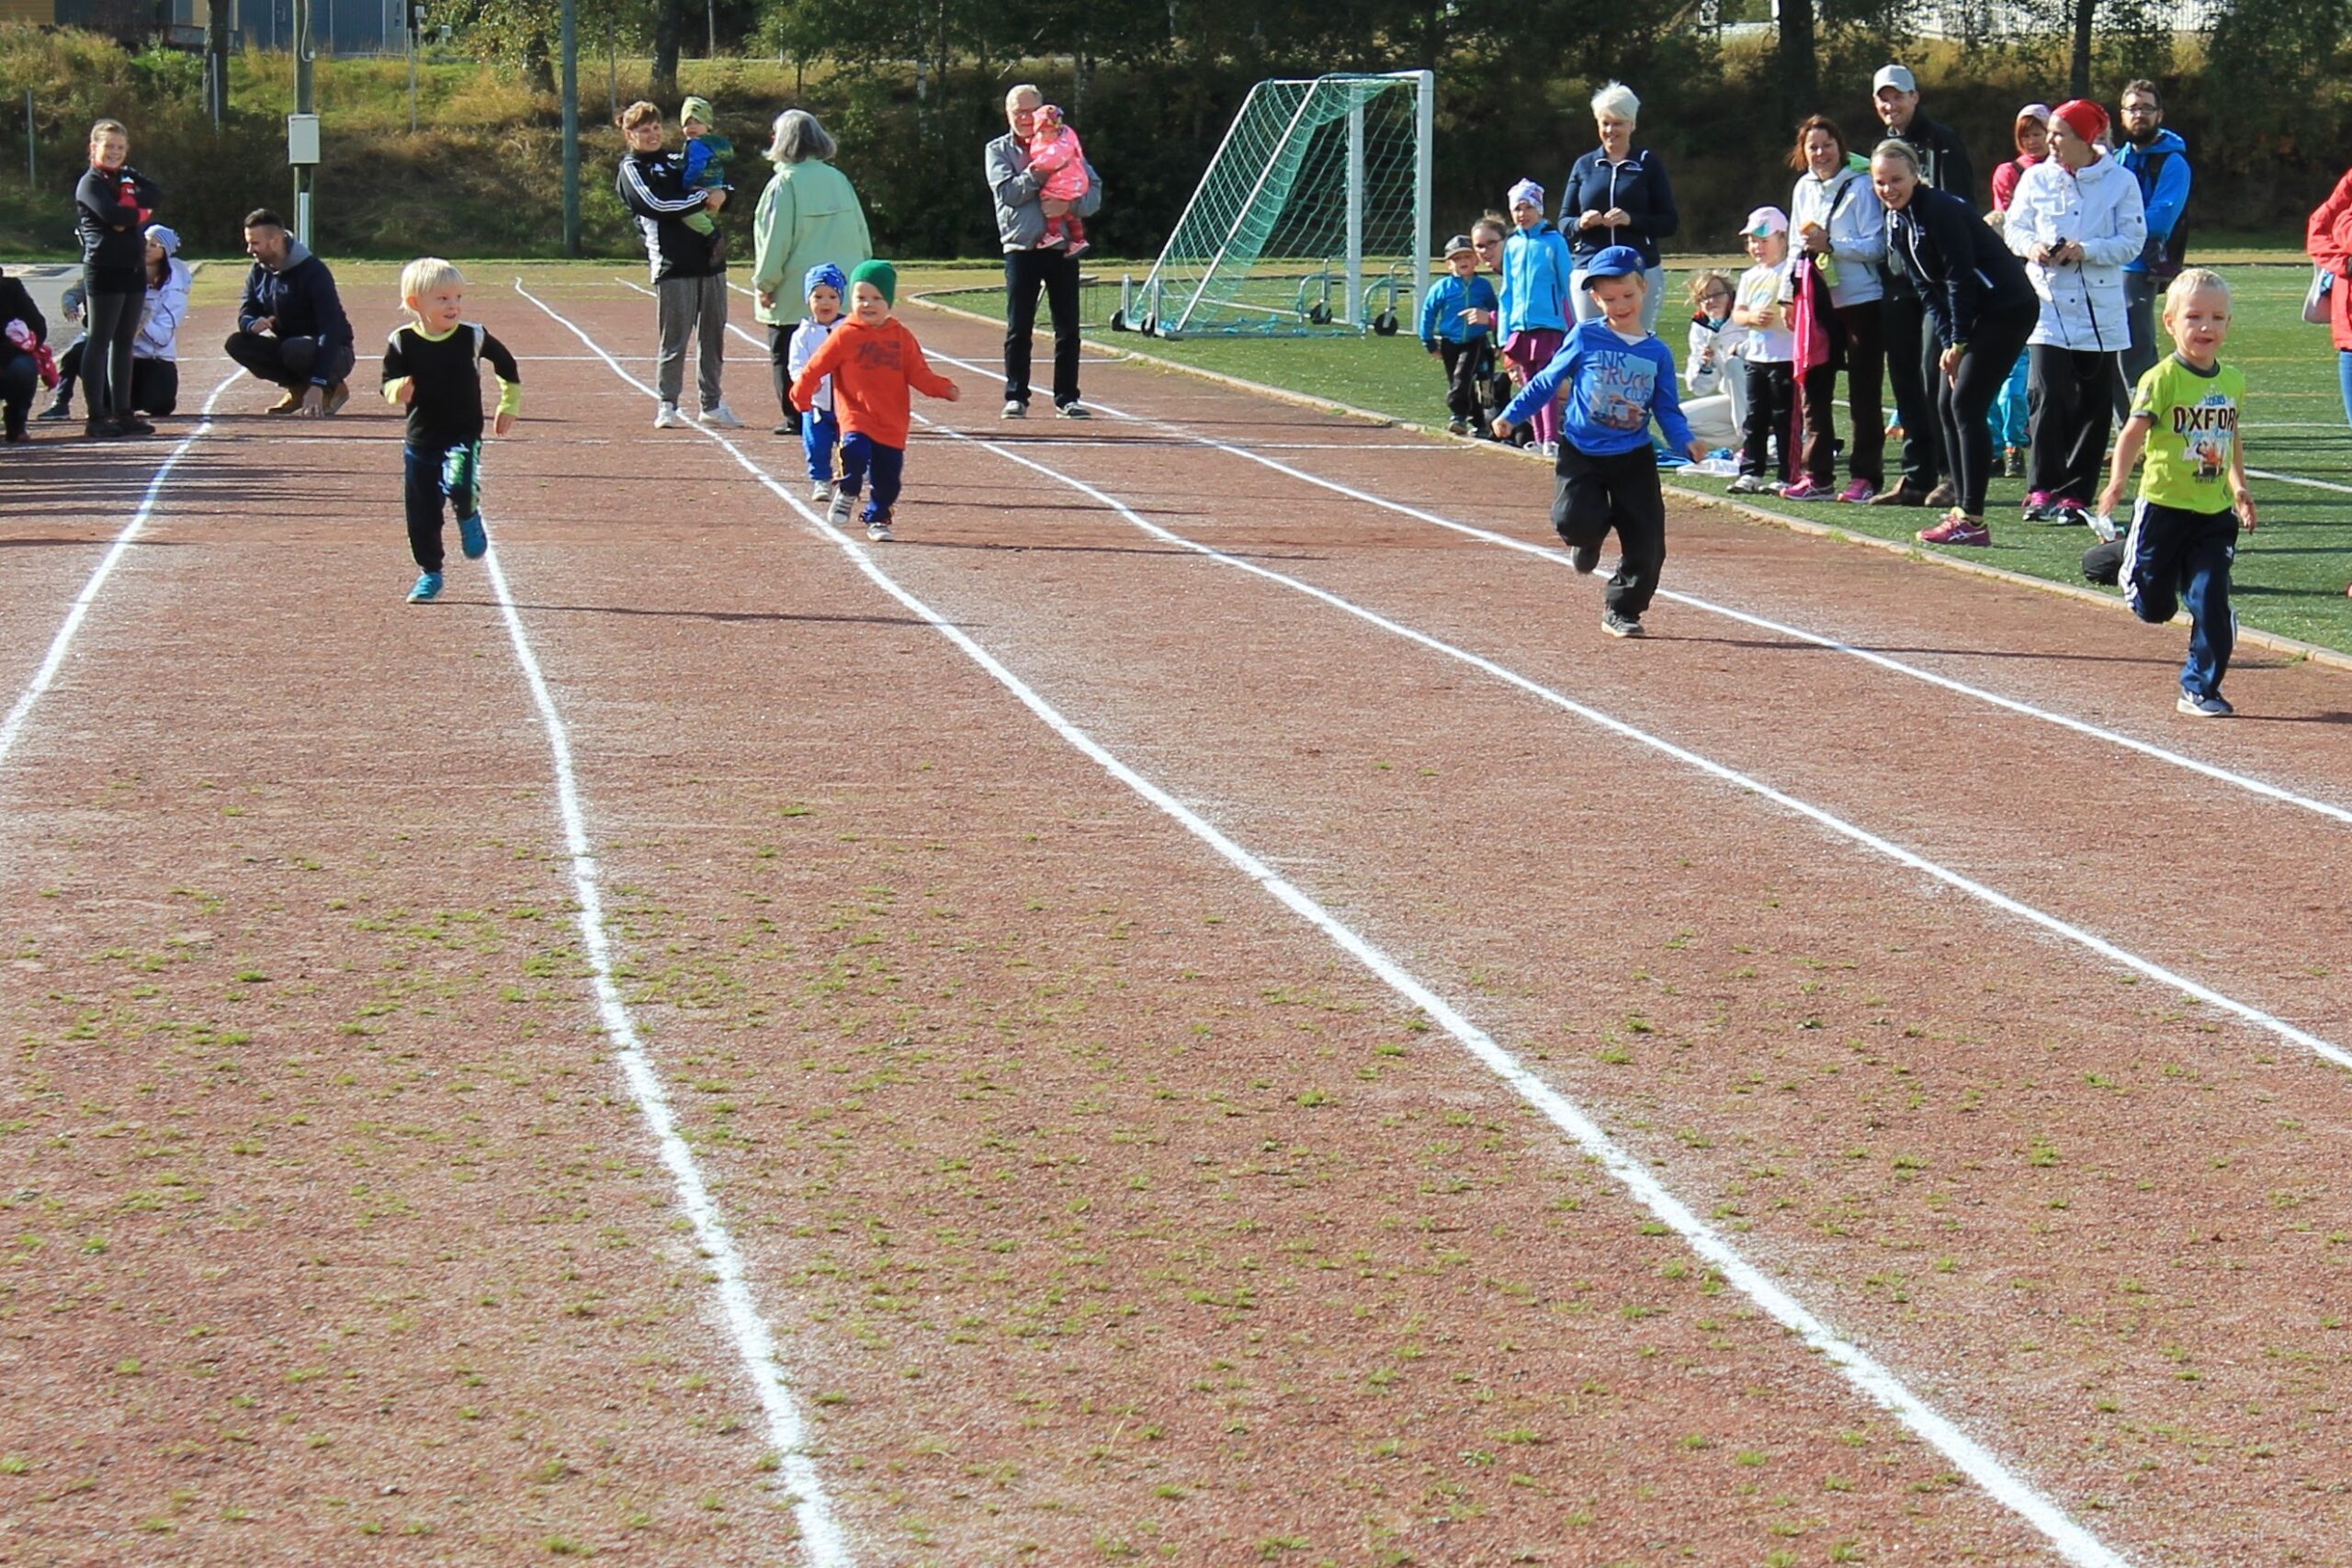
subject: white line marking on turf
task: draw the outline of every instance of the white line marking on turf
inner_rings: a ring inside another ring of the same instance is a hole
[[[1969,877],[1754,777],[1646,731],[1480,655],[1390,618],[1314,584],[1198,542],[1142,516],[1118,499],[1077,478],[1062,474],[1001,444],[942,426],[933,426],[952,438],[982,447],[1087,495],[1148,534],[1231,568],[1292,589],[1396,636],[1461,662],[1555,706],[1799,815],[1850,840],[2060,937],[2305,1048],[2339,1066],[2352,1069],[2352,1052]]]
[[[220,394],[243,374],[242,369],[232,369],[212,389],[202,407],[200,423],[175,446],[154,473],[135,513],[118,535],[80,591],[50,646],[47,654],[0,724],[0,762],[5,761],[18,738],[35,704],[52,686],[78,630],[108,578],[145,526],[167,479],[193,445],[212,428],[211,416]]]
[[[2306,478],[2273,470],[2249,468],[2245,471],[2251,477],[2327,491],[2339,493],[2352,494],[2352,487],[2340,483]]]
[[[808,1433],[780,1367],[774,1336],[751,1296],[744,1260],[677,1126],[664,1081],[650,1057],[615,979],[600,892],[600,872],[585,827],[568,730],[550,694],[494,547],[484,560],[514,649],[547,733],[556,778],[559,810],[578,908],[576,921],[588,954],[598,1009],[634,1100],[653,1137],[716,1284],[729,1330],[766,1416],[769,1436],[782,1461],[808,1562],[822,1566],[850,1563],[846,1542],[807,1450]]]
[[[1763,630],[1855,658],[1894,673],[2123,749],[2222,784],[2350,826],[2352,807],[2300,794],[2260,778],[2205,761],[2071,716],[2046,709],[1830,637],[1663,587],[1657,596]],[[1094,401],[1090,405],[1121,419],[1177,433],[1189,441],[1247,459],[1334,494],[1567,568],[1566,552],[1467,524],[1319,476],[1264,456],[1261,452],[1189,431],[1179,423],[1129,412]],[[986,367],[942,353],[932,357],[979,373]],[[2352,488],[2312,480],[2291,480],[2351,492]],[[2291,478],[2248,470],[2266,478]]]
[[[1178,824],[1347,953],[1396,993],[1442,1025],[1470,1055],[1577,1143],[1644,1207],[1683,1237],[1694,1251],[1867,1395],[1941,1452],[1997,1502],[2029,1522],[2071,1563],[2121,1568],[2128,1561],[2068,1517],[2062,1507],[2005,1465],[1858,1346],[1839,1336],[1684,1204],[1591,1118],[1389,955],[1233,840],[1094,740],[969,636],[876,566],[871,550],[837,531],[718,431],[703,431],[763,486],[847,556],[867,579],[956,646],[1070,746]],[[583,330],[520,287],[516,289],[594,349],[599,345]],[[616,374],[642,388],[617,362],[609,362]]]

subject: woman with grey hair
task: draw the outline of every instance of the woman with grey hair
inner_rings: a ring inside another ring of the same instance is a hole
[[[774,387],[783,413],[775,434],[798,434],[801,422],[787,395],[791,378],[787,366],[789,341],[805,305],[798,293],[808,270],[830,262],[845,275],[872,255],[870,234],[859,198],[848,179],[831,165],[838,145],[813,114],[798,108],[784,110],[774,120],[772,141],[763,154],[775,167],[759,199],[753,220],[755,318],[767,326]]]
[[[1600,251],[1618,244],[1633,247],[1642,258],[1647,282],[1642,319],[1645,328],[1654,329],[1664,299],[1664,277],[1657,242],[1678,232],[1679,214],[1666,171],[1655,153],[1631,144],[1641,104],[1636,95],[1622,83],[1611,81],[1590,100],[1601,145],[1573,164],[1561,200],[1558,227],[1569,239],[1573,261],[1571,300],[1577,321],[1599,319],[1599,309],[1583,287],[1584,268]]]

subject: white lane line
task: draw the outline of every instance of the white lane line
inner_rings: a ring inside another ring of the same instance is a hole
[[[2352,487],[2345,484],[2306,478],[2273,470],[2248,468],[2247,472],[2250,477],[2302,486],[2338,493],[2352,494]]]
[[[244,373],[233,368],[212,389],[202,407],[200,423],[178,443],[155,471],[135,513],[119,532],[80,591],[50,646],[47,654],[0,724],[0,761],[5,761],[17,741],[35,704],[53,684],[79,629],[106,582],[146,525],[168,477],[195,443],[212,428],[211,414],[222,392]]]
[[[782,1372],[775,1337],[752,1296],[745,1262],[677,1125],[669,1093],[616,982],[602,903],[600,872],[586,828],[568,731],[542,672],[494,547],[484,560],[517,660],[526,677],[550,748],[560,818],[577,905],[575,921],[588,955],[598,1010],[632,1096],[659,1149],[716,1288],[729,1331],[766,1416],[768,1432],[792,1494],[794,1517],[808,1562],[831,1568],[851,1562],[847,1542],[808,1453],[807,1429]],[[635,379],[608,357],[605,362],[626,379]]]
[[[2352,807],[2301,794],[2256,776],[2208,762],[2074,716],[2046,709],[1830,637],[1663,587],[1657,597],[1844,655],[1957,694],[2096,739],[2265,798],[2352,826]],[[1128,412],[1097,401],[1089,405],[1119,418],[1180,434],[1188,441],[1252,461],[1289,477],[1354,501],[1567,568],[1567,553],[1471,525],[1325,478],[1264,456],[1261,452],[1191,432],[1178,423]],[[984,374],[985,367],[948,355],[933,355],[937,359]],[[2352,488],[2312,480],[2292,480],[2351,492]],[[2265,473],[2260,477],[2290,479]]]
[[[837,531],[720,432],[703,430],[751,476],[846,556],[868,580],[956,647],[1070,746],[1177,823],[1275,899],[1319,931],[1396,993],[1444,1028],[1470,1055],[1571,1139],[1702,1258],[1865,1394],[1938,1450],[1996,1501],[2039,1529],[2068,1562],[2120,1568],[2129,1561],[2070,1518],[2060,1506],[2016,1473],[1858,1346],[1841,1337],[1736,1249],[1722,1234],[1697,1215],[1583,1111],[1379,947],[1190,808],[1101,746],[965,632],[876,566],[871,550]],[[598,346],[583,330],[526,290],[517,290],[593,348]],[[642,389],[616,361],[614,372]],[[950,431],[964,441],[992,445]]]

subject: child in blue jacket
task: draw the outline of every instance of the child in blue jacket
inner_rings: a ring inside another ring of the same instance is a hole
[[[1643,637],[1642,617],[1657,590],[1665,553],[1665,510],[1649,427],[1654,418],[1669,441],[1698,460],[1705,453],[1680,410],[1671,352],[1641,324],[1648,288],[1642,254],[1630,246],[1613,246],[1598,253],[1585,267],[1584,285],[1600,311],[1600,319],[1578,323],[1560,351],[1493,422],[1498,434],[1566,391],[1556,457],[1553,520],[1578,573],[1590,573],[1598,564],[1600,545],[1612,527],[1618,534],[1622,558],[1606,589],[1603,630],[1616,638]]]
[[[1569,318],[1573,263],[1566,240],[1543,216],[1544,188],[1523,178],[1509,193],[1510,212],[1516,228],[1504,244],[1497,336],[1515,378],[1523,387],[1554,357],[1566,335]],[[1547,404],[1533,409],[1529,419],[1537,443],[1550,457],[1560,435],[1558,412]]]
[[[1446,246],[1447,275],[1433,281],[1419,312],[1419,334],[1428,351],[1442,356],[1447,382],[1448,432],[1458,435],[1471,434],[1480,410],[1480,378],[1488,373],[1490,333],[1500,306],[1494,287],[1477,274],[1477,254],[1468,235],[1452,237]]]

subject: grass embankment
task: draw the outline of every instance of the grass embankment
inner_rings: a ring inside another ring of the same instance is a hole
[[[2287,252],[2237,252],[2216,257],[2236,289],[2235,321],[2225,357],[2244,369],[2249,384],[2246,437],[2249,468],[2280,477],[2253,481],[2263,525],[2242,543],[2233,579],[2243,625],[2352,653],[2352,601],[2344,594],[2352,574],[2352,444],[2338,388],[2335,356],[2324,330],[2301,321],[2299,310],[2310,271]],[[1090,314],[1089,335],[1103,344],[1442,429],[1442,381],[1434,363],[1408,331],[1395,337],[1148,339],[1102,329],[1123,270],[1142,274],[1148,266],[1105,261],[1091,269],[1108,283]],[[1987,504],[1996,540],[1991,549],[1940,552],[2056,581],[2080,584],[2079,557],[2092,541],[2084,529],[2019,524],[2022,481],[1996,480]],[[1773,513],[1905,543],[1931,518],[1923,511],[1789,502],[1770,498],[1741,498]],[[942,302],[1001,316],[1001,294],[980,290],[942,295]],[[1680,360],[1679,279],[1669,276],[1668,342]],[[1695,491],[1720,494],[1728,481],[1719,479],[1670,479]],[[1531,481],[1531,508],[1546,493]]]

